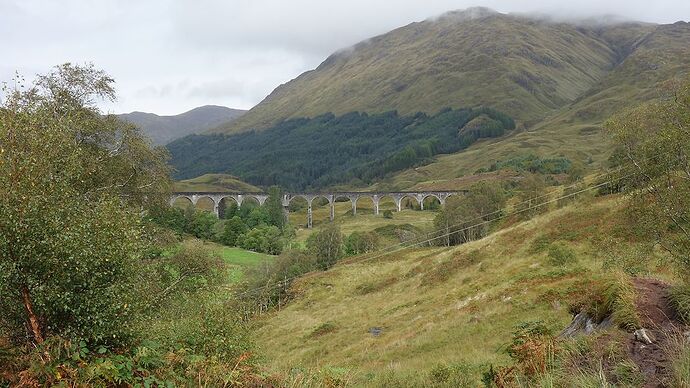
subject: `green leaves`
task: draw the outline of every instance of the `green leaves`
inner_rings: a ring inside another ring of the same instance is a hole
[[[17,290],[27,289],[24,305],[32,305],[36,330],[82,340],[89,344],[123,344],[130,336],[130,312],[121,306],[136,300],[131,287],[139,260],[146,246],[139,214],[141,205],[156,201],[167,185],[165,155],[159,150],[151,150],[144,139],[133,129],[113,118],[101,116],[95,104],[96,100],[113,98],[112,79],[90,66],[83,67],[66,64],[47,75],[38,77],[37,82],[25,91],[21,89],[12,90],[0,108],[0,193],[0,267],[4,273],[0,287],[0,305],[2,325],[11,328],[17,336],[23,335],[28,317]]]

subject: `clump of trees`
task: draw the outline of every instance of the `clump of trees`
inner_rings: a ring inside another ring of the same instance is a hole
[[[205,380],[208,385],[239,382],[252,374],[249,368],[251,344],[229,308],[220,309],[215,303],[198,303],[197,293],[214,292],[227,278],[222,262],[200,246],[178,246],[176,240],[162,236],[140,216],[143,210],[162,205],[170,194],[166,150],[152,148],[135,128],[97,110],[98,99],[114,99],[113,79],[91,66],[63,65],[44,76],[39,76],[34,84],[4,89],[0,112],[0,230],[0,341],[12,349],[0,351],[0,385],[47,386],[186,385],[189,374]],[[179,321],[184,315],[187,327],[204,328],[196,338],[185,336],[167,323]]]
[[[485,236],[492,227],[492,222],[501,217],[508,197],[506,191],[498,182],[481,182],[472,186],[465,197],[450,197],[447,201],[445,206],[434,219],[435,236],[433,242],[438,245],[455,245],[465,243]]]
[[[151,210],[148,215],[149,219],[157,224],[175,231],[180,234],[188,234],[200,239],[212,241],[226,245],[274,255],[280,254],[288,238],[294,232],[286,222],[281,202],[282,192],[279,187],[271,187],[269,191],[269,197],[263,207],[251,202],[244,202],[239,208],[234,201],[224,212],[224,219],[219,220],[212,213],[196,209],[191,204],[185,209],[175,207],[161,206]]]
[[[538,174],[558,174],[569,173],[574,166],[573,162],[569,159],[565,157],[546,158],[531,154],[494,162],[488,169],[481,169],[477,172],[496,171],[506,169],[511,169],[520,172],[526,172]]]

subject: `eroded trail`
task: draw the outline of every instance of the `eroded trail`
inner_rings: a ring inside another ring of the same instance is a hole
[[[628,334],[627,351],[631,359],[637,364],[645,378],[644,388],[665,387],[669,372],[669,361],[667,351],[671,337],[683,332],[685,326],[677,320],[669,301],[669,285],[661,280],[646,278],[636,278],[633,282],[638,294],[637,309],[641,319],[642,326],[648,333],[652,343],[646,343],[634,333]]]

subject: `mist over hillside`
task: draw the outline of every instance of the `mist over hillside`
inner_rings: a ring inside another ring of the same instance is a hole
[[[165,116],[160,116],[155,114],[135,111],[130,113],[116,115],[120,118],[137,126],[157,145],[164,145],[175,139],[188,135],[204,131],[222,124],[226,124],[241,116],[246,111],[237,109],[233,109],[221,106],[209,105],[205,105],[177,115]]]
[[[374,114],[395,111],[402,115],[413,115],[418,112],[433,115],[447,108],[487,107],[505,113],[516,122],[517,130],[504,137],[491,140],[491,148],[482,142],[445,157],[429,158],[414,164],[415,168],[390,177],[388,187],[407,188],[430,181],[448,180],[447,189],[453,188],[452,180],[472,173],[497,161],[531,153],[547,156],[563,156],[583,162],[598,164],[606,160],[611,149],[599,131],[604,121],[613,113],[654,98],[660,85],[690,71],[690,24],[683,22],[665,25],[628,21],[606,16],[571,21],[540,15],[502,14],[486,8],[473,8],[463,11],[452,11],[435,18],[407,25],[332,54],[316,68],[277,88],[259,104],[237,119],[208,132],[230,135],[274,128],[286,120],[318,117],[325,114],[346,115],[355,112]],[[179,176],[189,177],[207,173],[241,174],[236,164],[208,163],[208,159],[231,160],[231,148],[217,147],[218,141],[203,136],[192,141],[179,142],[171,150]],[[315,126],[303,129],[315,137],[323,134]],[[285,163],[291,158],[284,152],[276,152]],[[312,169],[308,173],[294,172],[319,180]],[[179,160],[192,161],[195,154],[203,163],[183,163]],[[258,170],[263,166],[256,164],[242,168]],[[435,168],[435,163],[446,160],[442,168]],[[355,184],[367,179],[355,175]]]
[[[218,128],[219,132],[233,132],[264,128],[283,119],[321,114],[325,112],[340,114],[352,111],[379,112],[394,110],[407,114],[421,111],[432,114],[445,107],[488,105],[505,112],[528,124],[535,124],[553,111],[577,100],[585,95],[661,27],[656,25],[636,22],[617,22],[608,18],[566,22],[539,16],[503,14],[484,8],[474,8],[463,11],[453,11],[436,18],[410,24],[332,54],[316,68],[277,88],[263,101],[234,123]]]

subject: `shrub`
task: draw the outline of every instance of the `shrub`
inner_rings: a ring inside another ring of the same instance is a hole
[[[316,258],[317,262],[321,269],[325,270],[333,266],[342,255],[342,234],[339,227],[333,224],[329,224],[319,231],[310,235],[307,241],[307,248]]]
[[[392,219],[393,217],[393,212],[390,210],[384,210],[383,215],[384,218],[388,219]]]
[[[159,272],[161,276],[162,285],[167,290],[173,291],[172,286],[175,292],[183,291],[188,292],[194,292],[207,287],[215,285],[221,282],[225,279],[225,267],[224,263],[218,254],[213,251],[202,242],[198,240],[188,240],[181,245],[177,252],[168,257],[162,257],[159,261]]]
[[[236,246],[239,237],[248,231],[246,225],[239,216],[234,216],[225,222],[223,232],[220,238],[221,243],[230,246]]]
[[[554,243],[549,246],[548,251],[548,263],[553,266],[562,266],[571,264],[576,262],[577,258],[574,252],[567,245],[560,243]]]
[[[276,255],[281,253],[284,245],[280,230],[274,226],[261,226],[252,229],[246,233],[237,237],[237,245],[244,249]]]
[[[518,324],[513,334],[513,339],[507,350],[508,354],[516,363],[522,374],[530,378],[546,373],[555,361],[556,345],[552,332],[542,321],[533,321]]]
[[[355,255],[372,252],[378,247],[378,235],[373,232],[354,232],[345,239],[344,248],[345,255]]]
[[[306,273],[320,269],[315,257],[304,252],[296,250],[287,250],[274,259],[276,260],[266,262],[250,269],[247,277],[249,281],[243,285],[242,299],[247,302],[253,307],[257,305],[268,307],[279,305],[283,301],[289,300],[291,296],[290,287],[293,279]]]

